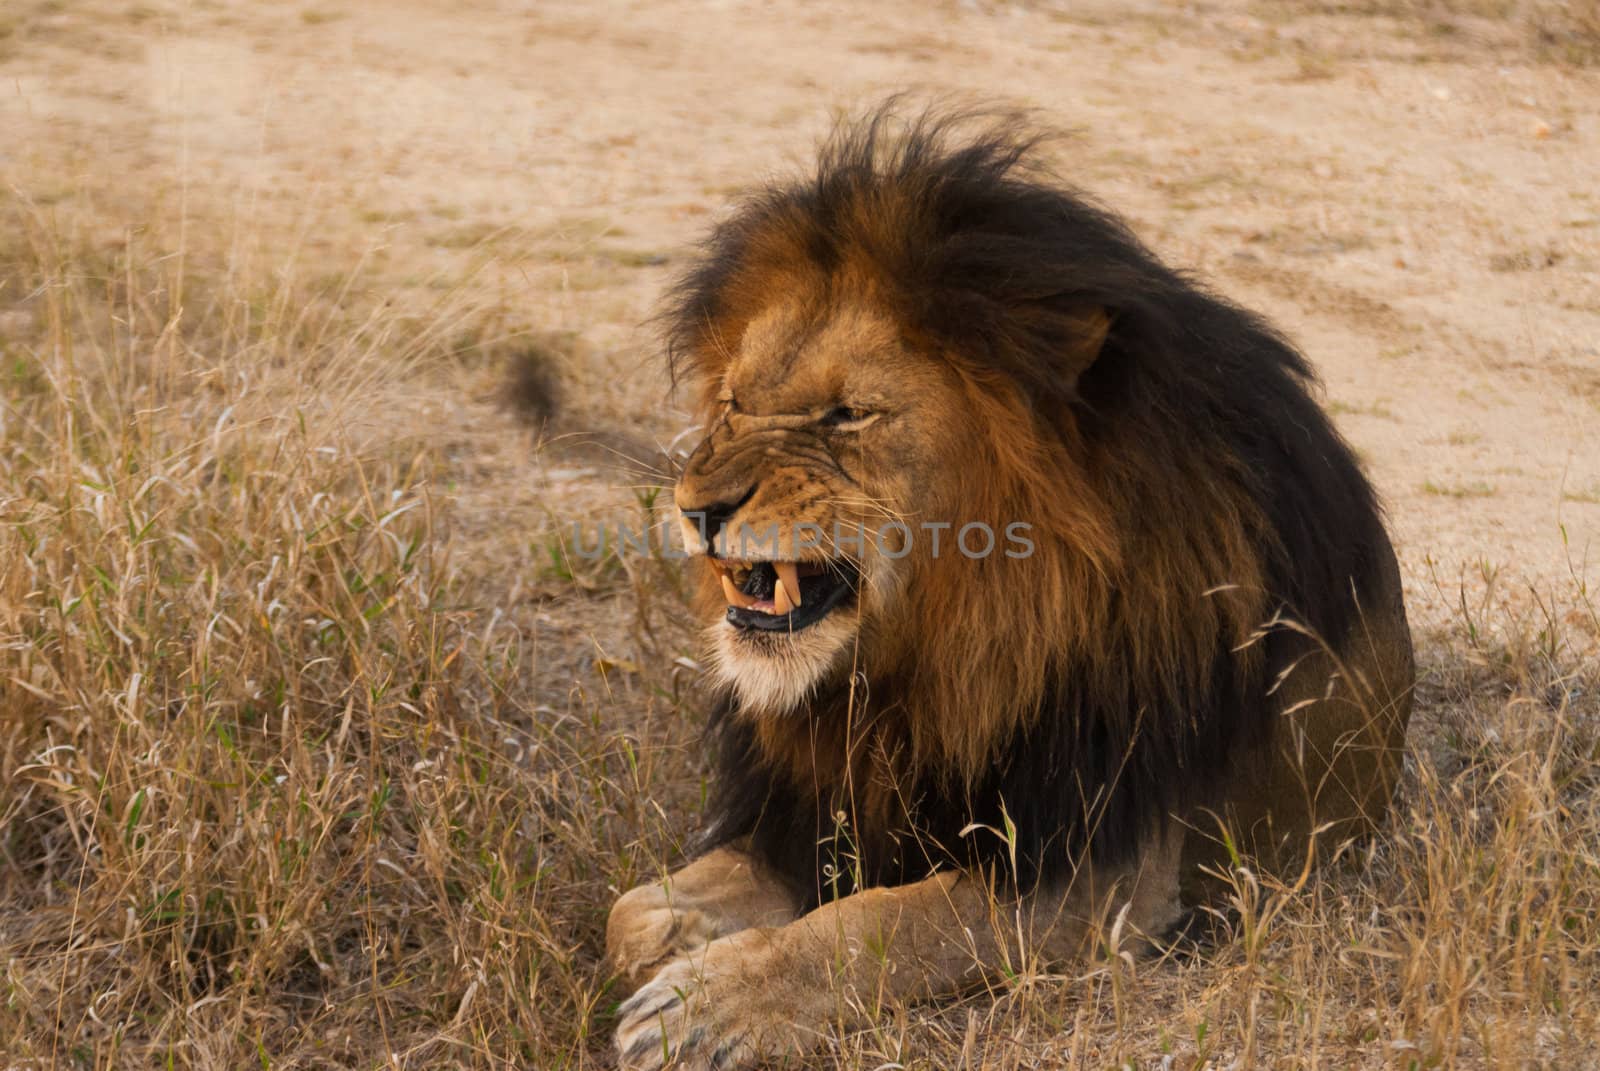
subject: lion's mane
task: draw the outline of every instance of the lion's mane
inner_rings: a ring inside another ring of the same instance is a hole
[[[733,695],[720,696],[711,718],[716,770],[704,846],[742,839],[817,899],[922,877],[936,866],[993,862],[1022,882],[1066,878],[1085,847],[1105,862],[1124,860],[1165,814],[1205,804],[1237,756],[1268,741],[1275,721],[1274,677],[1309,649],[1304,631],[1269,624],[1282,617],[1323,638],[1345,637],[1386,546],[1376,497],[1348,448],[1313,399],[1308,363],[1268,324],[1164,265],[1117,219],[1039,167],[1039,140],[1021,121],[947,114],[903,120],[887,108],[835,132],[811,178],[754,192],[719,226],[670,299],[666,326],[674,376],[695,383],[708,407],[721,363],[766,301],[803,281],[811,292],[867,297],[889,310],[914,348],[955,371],[968,404],[948,420],[981,422],[987,452],[961,474],[972,520],[1031,523],[1034,555],[932,563],[893,623],[864,636],[856,670],[820,691],[802,712],[779,718],[742,717]],[[1085,309],[1109,314],[1102,344],[1096,335]]]

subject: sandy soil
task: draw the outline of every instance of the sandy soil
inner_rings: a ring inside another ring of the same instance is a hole
[[[666,442],[684,422],[667,404],[646,317],[675,264],[737,188],[799,166],[834,114],[899,90],[988,96],[1038,107],[1042,118],[1078,132],[1061,153],[1063,173],[1130,217],[1156,249],[1284,325],[1316,361],[1331,406],[1383,490],[1416,602],[1442,602],[1458,579],[1488,562],[1529,578],[1563,578],[1600,548],[1600,186],[1600,76],[1547,65],[1471,34],[1441,49],[1416,27],[1378,17],[1321,17],[1233,0],[1172,13],[1155,4],[853,4],[476,2],[456,4],[324,2],[312,5],[20,5],[4,44],[0,165],[9,181],[43,202],[92,187],[110,207],[131,175],[184,206],[196,231],[212,220],[278,221],[304,260],[355,248],[383,262],[401,295],[469,270],[527,328],[575,335],[576,422]],[[477,382],[418,404],[483,454],[463,501],[549,493]]]

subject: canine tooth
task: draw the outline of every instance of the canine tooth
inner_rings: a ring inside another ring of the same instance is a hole
[[[744,608],[748,608],[754,600],[747,596],[736,587],[726,572],[719,574],[726,599],[729,604]]]
[[[780,616],[789,614],[795,608],[782,579],[775,580],[773,599],[773,614]]]
[[[774,568],[778,577],[778,582],[792,600],[793,606],[798,606],[802,604],[797,566],[792,562],[774,562]]]

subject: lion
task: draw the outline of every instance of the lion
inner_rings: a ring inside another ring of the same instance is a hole
[[[1316,400],[1310,365],[1272,326],[1160,262],[1119,219],[1066,186],[1040,164],[1041,136],[1016,114],[931,112],[907,117],[888,105],[834,131],[812,177],[756,191],[719,225],[667,301],[665,343],[675,380],[688,385],[704,429],[675,486],[709,646],[715,784],[696,858],[661,882],[627,891],[608,917],[608,958],[633,995],[620,1006],[616,1040],[621,1067],[739,1068],[820,1045],[825,1025],[870,1013],[872,1002],[952,995],[1023,960],[1066,961],[1117,918],[1118,941],[1159,948],[1216,867],[1247,853],[1261,866],[1306,867],[1380,826],[1398,781],[1411,702],[1413,657],[1397,564],[1373,487]]]

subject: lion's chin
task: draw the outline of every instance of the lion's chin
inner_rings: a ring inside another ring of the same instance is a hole
[[[711,627],[712,677],[734,691],[742,711],[755,716],[780,716],[798,710],[822,684],[840,671],[858,630],[852,615],[834,614],[800,632],[764,632],[738,628],[724,619]]]

